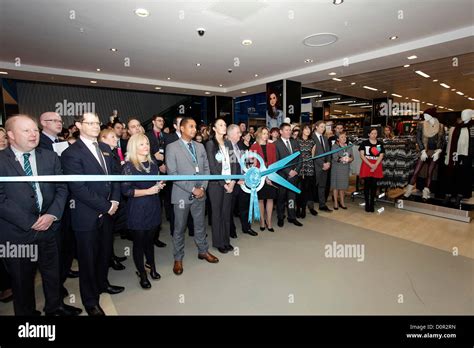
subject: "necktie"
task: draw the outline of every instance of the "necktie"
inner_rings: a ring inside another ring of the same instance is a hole
[[[104,158],[103,159],[102,154],[99,147],[97,142],[93,142],[93,144],[96,150],[96,152],[98,156],[100,165],[102,168],[105,174],[107,174],[107,170]]]
[[[292,152],[289,140],[286,140],[286,146],[290,154],[292,154]]]
[[[194,148],[191,141],[190,143],[189,141],[188,146],[193,158],[193,161],[197,162],[197,159],[196,154],[194,150]]]
[[[323,152],[327,152],[326,151],[324,143],[323,138],[322,136],[319,136],[319,140],[320,140],[322,146]]]
[[[27,176],[33,176],[31,165],[29,158],[31,154],[29,153],[25,153],[23,154],[24,164],[24,171]],[[41,210],[40,204],[39,202],[36,184],[35,182],[30,182],[30,184],[34,192],[35,202],[36,207],[39,213]]]

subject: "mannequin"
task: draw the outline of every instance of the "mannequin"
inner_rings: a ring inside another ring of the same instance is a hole
[[[448,168],[448,191],[446,197],[446,203],[450,200],[452,195],[456,195],[456,205],[460,204],[461,199],[466,198],[470,198],[472,194],[472,160],[474,156],[474,111],[470,109],[464,109],[461,114],[461,122],[452,127],[449,132],[447,152],[445,159],[445,163]]]
[[[436,118],[437,114],[436,108],[432,108],[425,110],[423,114],[424,122],[420,122],[417,127],[417,143],[421,152],[420,157],[416,165],[414,173],[404,195],[407,199],[412,193],[417,179],[423,166],[427,165],[428,167],[427,181],[422,193],[423,200],[428,200],[431,194],[430,189],[432,178],[445,142],[444,127]]]

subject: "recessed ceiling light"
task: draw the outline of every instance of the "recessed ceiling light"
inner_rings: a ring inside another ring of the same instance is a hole
[[[424,78],[428,78],[431,76],[427,74],[420,70],[418,70],[414,72],[418,74],[421,76],[426,77]]]
[[[219,84],[219,87],[223,87],[223,85],[221,84]]]
[[[312,47],[321,47],[329,45],[334,43],[338,40],[338,36],[336,34],[332,33],[315,33],[317,34],[312,34],[308,36],[303,39],[303,43],[305,46]]]
[[[242,45],[247,46],[252,45],[253,41],[252,43],[252,40],[248,39],[246,39],[242,41]]]
[[[391,95],[396,97],[400,97],[400,98],[403,96],[393,93]]]
[[[450,86],[444,83],[440,83],[441,86],[445,88],[448,88],[449,90]]]
[[[395,40],[399,38],[398,36],[392,36],[388,39],[393,40]]]
[[[373,91],[377,91],[378,89],[371,87],[367,86],[363,86],[363,88],[368,89]]]
[[[201,66],[201,63],[196,63],[196,66],[199,67]]]
[[[156,90],[160,90],[162,88],[158,86],[157,86],[153,88]]]
[[[470,97],[468,99],[472,101],[474,101],[474,98]]]
[[[457,91],[456,94],[460,95],[464,95],[465,94],[459,91]]]
[[[405,99],[410,99],[407,97],[405,97]]]
[[[115,48],[110,48],[110,51],[115,52],[117,52],[119,50]]]
[[[410,55],[412,56],[407,57],[407,59],[411,60],[419,58],[415,55]]]
[[[425,103],[428,104],[426,105],[433,106],[433,104],[428,102],[429,103]]]
[[[246,94],[248,92],[244,91],[241,91],[242,94]]]
[[[338,78],[332,78],[332,80],[336,81],[341,82],[342,80]]]
[[[453,111],[455,111],[453,109],[449,108],[448,109],[448,110]]]
[[[409,66],[411,65],[407,64],[403,66],[404,68],[411,67]]]
[[[4,75],[8,75],[8,72],[0,71],[0,74]]]
[[[388,93],[386,92],[388,91],[383,91],[384,94]]]
[[[351,85],[356,85],[356,82],[351,82]]]
[[[167,77],[167,80],[171,80],[171,77]]]
[[[454,88],[452,88],[451,91],[456,91],[456,89]]]
[[[434,79],[433,82],[438,82],[438,79]]]
[[[98,82],[94,80],[91,80],[90,83],[95,84]]]
[[[333,4],[335,5],[339,5],[343,3],[345,1],[343,0],[333,0]]]
[[[207,95],[211,94],[211,92],[206,91],[205,94]]]
[[[443,106],[439,106],[440,109],[444,109],[444,107]]]
[[[258,74],[254,74],[254,77],[258,77],[259,75]]]
[[[135,9],[134,12],[137,16],[142,17],[148,17],[149,15],[149,11],[147,9],[141,8],[137,8],[139,9]]]
[[[95,69],[99,72],[102,70],[99,68]]]
[[[415,102],[420,102],[420,100],[416,99],[410,99]]]
[[[307,63],[311,63],[315,61],[312,59],[305,59],[304,62]]]
[[[329,74],[330,76],[334,76],[338,74],[335,72],[330,72]]]

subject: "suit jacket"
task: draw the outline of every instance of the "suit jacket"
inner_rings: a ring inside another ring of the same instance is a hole
[[[167,145],[166,156],[167,175],[196,175],[195,165],[191,155],[184,142],[180,140]],[[193,189],[198,182],[196,181],[174,181],[173,183],[171,201],[172,204],[179,204],[180,202],[184,202],[184,204],[190,204],[194,201],[189,199]],[[192,140],[198,161],[199,175],[209,175],[210,173],[208,158],[204,146]],[[200,185],[205,191],[207,188],[208,181],[200,181]],[[205,199],[204,196],[200,201]]]
[[[59,220],[62,216],[68,195],[67,184],[63,183],[55,183],[45,182],[39,183],[40,188],[43,198],[41,212],[38,212],[35,201],[34,191],[30,183],[26,182],[12,183],[4,183],[0,182],[0,240],[21,241],[29,240],[35,235],[36,231],[31,230],[31,226],[36,222],[40,214],[50,214],[56,216]],[[38,175],[62,175],[61,165],[58,156],[54,152],[36,148],[35,153],[37,171]],[[0,176],[26,176],[21,165],[17,160],[14,153],[10,147],[0,152]],[[56,231],[59,226],[59,221],[55,221],[51,226],[50,231]]]
[[[315,156],[320,155],[326,152],[330,151],[331,148],[328,139],[323,135],[322,137],[324,142],[325,150],[324,152],[321,142],[319,141],[319,137],[314,133],[313,132],[312,138],[316,146]],[[326,157],[319,158],[314,160],[315,170],[319,172],[323,170],[322,168],[324,164],[324,163],[329,162],[330,164],[331,160],[331,156],[324,156]]]
[[[160,166],[165,162],[163,161],[158,161],[154,156],[155,153],[160,151],[161,149],[164,156],[165,142],[165,138],[164,134],[166,133],[161,132],[161,137],[159,140],[155,135],[155,134],[153,130],[150,131],[145,134],[148,138],[150,143],[150,152],[153,159],[159,167]]]
[[[302,165],[299,156],[286,165],[288,166],[278,172],[282,177],[287,178],[291,170],[294,170],[299,173],[301,169]],[[276,149],[276,157],[277,161],[291,155],[291,154],[285,144],[280,137],[275,143]],[[290,143],[293,153],[300,151],[298,142],[294,139],[290,137]],[[292,164],[292,166],[288,165]]]
[[[209,164],[210,174],[215,175],[222,175],[222,162],[217,161],[215,156],[219,152],[219,148],[215,144],[213,140],[209,140],[205,146]],[[237,162],[236,156],[233,156],[233,148],[232,144],[229,140],[225,140],[224,143],[226,148],[229,153],[230,162],[231,168],[231,174],[235,175],[236,174],[240,174],[240,166]],[[210,184],[218,184],[222,186],[226,184],[225,180],[220,180],[218,181],[211,181]]]
[[[41,132],[40,135],[40,141],[38,147],[44,149],[48,150],[53,151],[53,144],[54,142],[47,136]]]
[[[68,185],[70,190],[72,203],[71,208],[72,228],[77,231],[87,231],[96,229],[99,217],[99,215],[107,214],[111,207],[110,201],[120,201],[120,182],[69,182]],[[105,175],[105,174],[98,161],[80,138],[75,143],[70,146],[62,153],[61,159],[64,173],[68,175]],[[111,174],[120,174],[119,170],[116,166],[108,145],[99,142],[100,149],[103,153],[108,173]]]
[[[120,148],[122,149],[122,153],[125,157],[125,155],[127,151],[128,140],[121,139],[119,140],[120,144]]]

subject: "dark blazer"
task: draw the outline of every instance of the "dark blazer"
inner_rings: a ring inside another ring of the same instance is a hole
[[[120,148],[122,149],[122,153],[125,157],[125,155],[127,151],[128,140],[120,139]]]
[[[37,231],[32,231],[31,227],[37,220],[40,214],[51,214],[61,219],[68,195],[67,184],[63,183],[56,183],[44,182],[39,184],[43,199],[41,213],[36,208],[34,192],[31,184],[27,182],[11,183],[4,183],[0,182],[0,240],[20,241],[29,239]],[[36,148],[35,152],[37,171],[39,175],[62,175],[61,165],[58,156],[54,152]],[[25,173],[10,147],[0,152],[0,176],[25,176]],[[55,221],[49,229],[54,231],[60,226],[59,221]]]
[[[165,162],[163,161],[158,161],[154,156],[155,153],[160,151],[161,149],[164,156],[165,142],[165,137],[163,132],[160,133],[160,138],[158,139],[155,135],[154,131],[152,130],[148,132],[146,134],[147,138],[148,137],[150,144],[150,152],[153,159],[159,167],[160,166]]]
[[[41,132],[40,135],[40,141],[38,147],[44,149],[48,150],[53,151],[53,141],[47,136]]]
[[[315,156],[320,155],[326,152],[330,151],[331,147],[327,138],[323,134],[323,138],[325,149],[325,151],[323,150],[321,142],[319,141],[319,137],[314,133],[313,132],[312,138],[316,146]],[[326,157],[319,158],[315,160],[314,159],[315,170],[318,171],[322,171],[323,164],[327,162],[331,163],[332,156],[324,156]]]
[[[74,205],[71,209],[72,226],[75,231],[88,231],[96,229],[99,215],[103,214],[107,214],[111,207],[110,200],[120,201],[120,182],[69,182],[68,184]],[[98,161],[80,138],[75,143],[68,147],[62,154],[61,158],[64,174],[71,175],[105,175]],[[99,142],[99,146],[103,154],[108,172],[111,175],[120,173],[113,160],[109,146]]]
[[[164,144],[165,150],[166,152],[166,147],[170,144],[178,140],[179,138],[178,134],[175,132],[168,134],[164,133]]]
[[[205,145],[206,150],[209,163],[210,175],[222,175],[222,162],[216,161],[216,155],[219,151],[219,147],[215,145],[214,140],[209,140]],[[236,157],[232,156],[233,147],[230,141],[226,140],[224,142],[226,148],[229,153],[231,164],[231,174],[235,175],[236,174],[240,174],[240,165],[237,164]],[[216,181],[209,181],[209,184],[218,184],[224,186],[226,182],[223,180]]]
[[[278,173],[285,178],[287,178],[291,170],[294,170],[299,173],[303,164],[300,161],[300,155],[290,162],[287,167],[279,171]],[[276,157],[277,161],[291,155],[291,154],[285,144],[280,137],[275,143],[276,149]],[[293,153],[300,151],[298,142],[294,139],[290,137],[289,141],[293,151]],[[288,166],[291,164],[293,166]]]

